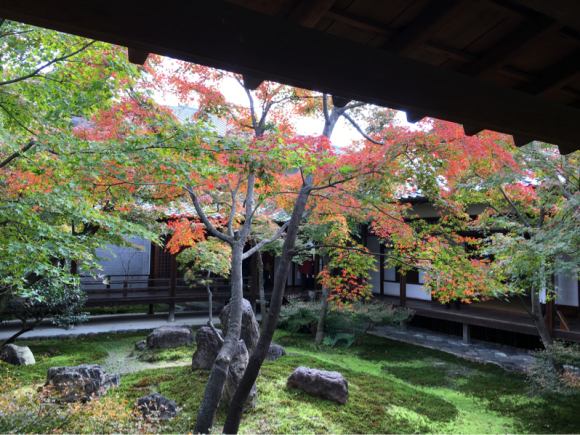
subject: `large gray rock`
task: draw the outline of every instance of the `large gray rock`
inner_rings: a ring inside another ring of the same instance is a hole
[[[241,380],[249,361],[249,353],[243,340],[239,340],[238,347],[229,367],[228,375],[224,387],[220,403],[223,406],[229,407],[233,398],[233,396]],[[244,412],[257,406],[258,393],[256,384],[254,384],[243,407]]]
[[[270,344],[265,360],[272,361],[274,361],[278,359],[282,356],[286,355],[286,353],[283,347],[278,345],[272,344]]]
[[[28,347],[24,347],[17,346],[13,344],[7,344],[1,348],[0,353],[0,360],[10,364],[18,366],[35,364],[35,359],[32,353]]]
[[[218,352],[222,345],[212,330],[207,326],[205,326],[200,328],[197,332],[195,339],[197,346],[192,358],[192,370],[210,370],[217,356]],[[217,331],[223,336],[222,331],[218,329]]]
[[[191,344],[196,340],[193,332],[190,328],[175,326],[163,326],[156,329],[147,337],[147,347],[152,348],[174,348]]]
[[[302,389],[308,393],[326,398],[332,400],[341,404],[345,404],[348,400],[348,384],[345,378],[339,372],[318,370],[302,366],[300,366],[291,374],[287,381],[287,387],[294,387]]]
[[[242,318],[242,325],[240,337],[245,343],[248,351],[251,355],[256,346],[259,338],[259,326],[254,315],[251,304],[248,300],[243,299]],[[231,304],[227,304],[220,314],[221,326],[225,336],[227,334]]]
[[[56,392],[60,393],[59,399],[65,402],[87,401],[92,399],[101,397],[111,387],[120,386],[120,374],[107,374],[100,365],[96,364],[87,365],[83,364],[78,366],[70,367],[53,367],[48,369],[45,387],[52,386]]]
[[[150,419],[151,417],[164,420],[175,417],[179,414],[178,408],[176,402],[172,401],[157,392],[138,399],[137,406],[137,411],[140,412],[144,419]]]

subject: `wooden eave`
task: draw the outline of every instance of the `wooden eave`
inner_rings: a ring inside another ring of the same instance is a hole
[[[88,37],[128,47],[130,60],[142,63],[149,52],[244,74],[244,81],[255,86],[264,79],[328,93],[344,99],[363,101],[406,111],[412,121],[428,116],[463,124],[468,135],[486,129],[512,134],[518,146],[535,139],[559,145],[562,152],[567,153],[580,149],[580,0],[233,0],[229,2],[221,0],[139,0],[0,0],[0,17]]]

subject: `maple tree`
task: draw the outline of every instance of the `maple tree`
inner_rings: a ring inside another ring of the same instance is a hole
[[[143,186],[142,181],[162,181],[165,168],[158,167],[157,160],[169,159],[168,150],[195,147],[205,134],[214,134],[200,124],[181,125],[168,110],[158,106],[151,98],[150,91],[155,88],[157,59],[153,57],[145,69],[127,63],[126,49],[5,20],[0,30],[0,43],[2,47],[2,74],[0,80],[0,162],[2,198],[0,202],[0,246],[1,312],[14,296],[34,298],[34,282],[47,277],[65,286],[78,284],[78,274],[98,269],[96,249],[110,245],[137,247],[126,240],[136,236],[155,241],[164,228],[156,222],[161,212],[155,207],[172,201],[175,188],[169,185]],[[199,165],[204,165],[203,156],[198,156]],[[180,163],[174,154],[172,161]]]

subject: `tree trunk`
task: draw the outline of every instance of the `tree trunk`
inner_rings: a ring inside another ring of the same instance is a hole
[[[213,295],[210,288],[210,284],[209,279],[212,273],[208,271],[206,281],[206,288],[208,293],[208,297],[209,317],[209,322],[212,323],[212,314],[213,310],[212,303],[212,297]]]
[[[0,314],[2,314],[10,302],[12,300],[13,296],[12,292],[9,290],[7,290],[0,294]]]
[[[275,275],[273,290],[267,317],[267,321],[262,329],[257,346],[250,357],[248,365],[231,402],[223,430],[224,433],[237,433],[242,415],[243,405],[258,376],[262,364],[266,356],[277,325],[287,280],[292,263],[293,254],[300,224],[306,207],[313,181],[312,175],[307,175],[298,195],[287,231],[278,268]]]
[[[263,263],[260,250],[256,254],[257,263],[258,267],[258,281],[260,302],[261,308],[262,324],[262,328],[266,327],[268,311],[266,307],[266,302],[264,286],[263,267]]]
[[[322,306],[317,326],[315,341],[315,345],[321,345],[323,340],[324,335],[324,331],[325,321],[328,309],[329,304],[328,300],[330,297],[330,289],[324,286],[322,293]],[[329,256],[324,254],[323,262],[323,266],[328,265],[329,261]]]
[[[39,324],[40,324],[44,317],[36,320],[32,325],[27,327],[27,321],[23,321],[22,329],[18,332],[9,338],[4,342],[0,348],[3,347],[8,344],[13,344],[19,336],[20,336],[27,332],[31,331]]]
[[[241,330],[243,294],[242,264],[243,248],[245,240],[237,239],[232,247],[231,274],[232,290],[230,315],[228,323],[228,330],[223,343],[213,364],[210,374],[199,409],[196,422],[194,428],[194,433],[199,433],[206,434],[211,432],[216,411],[218,407],[226,380],[230,363],[237,348]]]
[[[548,329],[544,318],[541,312],[541,307],[539,293],[533,286],[531,290],[532,309],[531,316],[535,323],[536,327],[538,331],[543,344],[547,352],[550,352],[547,347],[548,346],[553,344],[553,341]],[[557,373],[563,373],[564,369],[563,364],[554,359],[555,358],[550,357],[550,360],[553,366]]]

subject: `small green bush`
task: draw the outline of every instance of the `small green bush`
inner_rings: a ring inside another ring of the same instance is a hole
[[[398,325],[403,321],[409,321],[415,313],[411,310],[406,308],[400,308],[378,302],[369,302],[361,301],[352,303],[348,308],[330,306],[326,317],[325,332],[332,337],[342,332],[354,336],[354,344],[359,345],[368,331],[374,327],[382,325]],[[315,332],[322,305],[320,302],[313,302],[301,301],[296,298],[288,298],[288,303],[282,307],[280,315],[279,326],[291,332],[291,336],[294,332]],[[332,346],[346,337],[342,335]]]
[[[556,341],[551,345],[546,346],[546,349],[534,352],[535,359],[533,363],[527,370],[527,378],[529,382],[533,393],[541,395],[550,395],[555,394],[567,396],[571,396],[580,393],[580,344],[574,343],[574,344]],[[564,368],[563,373],[558,373],[553,366],[552,359],[562,364]]]

